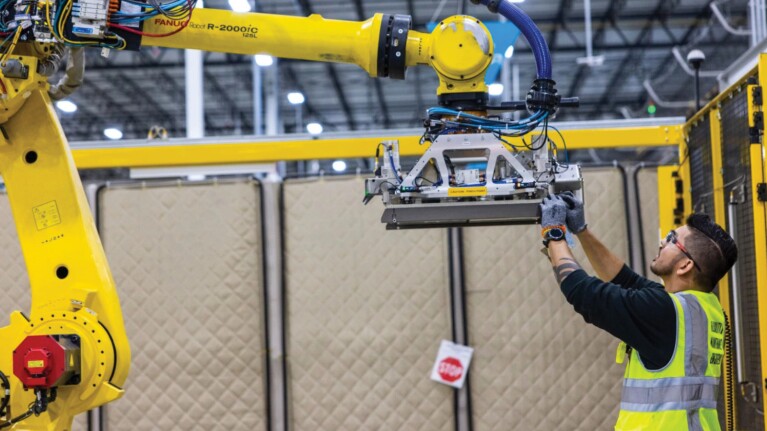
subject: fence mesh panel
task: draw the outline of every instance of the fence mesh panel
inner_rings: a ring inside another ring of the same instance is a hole
[[[759,323],[753,220],[753,203],[751,197],[751,175],[750,144],[748,121],[747,92],[741,91],[724,100],[720,109],[723,159],[723,173],[725,202],[729,201],[730,191],[737,187],[742,187],[743,202],[737,206],[737,235],[735,239],[738,245],[739,253],[737,265],[739,272],[739,287],[742,307],[743,349],[745,361],[744,379],[755,384],[758,395],[758,406],[761,407],[761,390],[762,374],[760,356]],[[756,413],[754,406],[744,400],[743,396],[737,395],[737,407],[739,430],[764,430],[764,417]],[[736,393],[741,393],[736,387]]]

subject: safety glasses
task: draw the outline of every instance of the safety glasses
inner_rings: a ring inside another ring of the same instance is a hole
[[[695,268],[702,272],[702,270],[684,246],[678,239],[677,234],[675,230],[671,230],[667,235],[665,239],[665,244],[671,243],[675,244],[680,251],[688,258],[692,261]]]

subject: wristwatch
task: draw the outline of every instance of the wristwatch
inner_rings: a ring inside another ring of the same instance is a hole
[[[565,239],[565,229],[559,226],[554,226],[545,229],[543,233],[543,243],[544,247],[548,247],[549,241],[560,241]]]

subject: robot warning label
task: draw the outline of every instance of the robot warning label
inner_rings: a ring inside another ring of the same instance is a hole
[[[58,209],[56,201],[52,201],[33,208],[33,213],[37,229],[42,230],[60,224],[61,222],[60,214]]]
[[[487,187],[452,187],[448,189],[448,197],[468,197],[483,196],[487,195]]]

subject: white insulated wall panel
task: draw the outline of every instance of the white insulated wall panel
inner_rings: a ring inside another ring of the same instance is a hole
[[[266,407],[262,253],[259,188],[249,181],[235,183],[108,188],[100,193],[99,204],[103,240],[118,289],[132,352],[132,364],[124,398],[108,406],[108,427],[110,431],[146,429],[177,430],[266,430]]]
[[[384,208],[378,198],[365,207],[361,204],[365,181],[361,178],[345,177],[310,181],[288,181],[284,186],[284,211],[287,319],[287,346],[290,425],[292,430],[454,430],[453,392],[451,388],[431,381],[429,376],[441,340],[451,338],[447,237],[445,229],[387,231],[379,219]]]
[[[615,364],[615,351],[619,341],[608,334],[586,323],[566,301],[557,284],[548,259],[539,252],[542,248],[539,225],[464,228],[464,258],[470,344],[475,350],[470,376],[475,431],[549,430],[607,430],[612,428],[617,417],[623,367]],[[624,204],[623,179],[617,169],[585,169],[584,174],[588,225],[606,245],[623,259],[627,259],[628,249]],[[588,272],[594,274],[579,245],[575,250],[576,259]]]
[[[19,243],[16,228],[12,215],[7,194],[0,192],[0,248],[2,252],[0,260],[0,289],[3,293],[0,303],[0,326],[8,326],[10,313],[17,310],[28,316],[30,309],[30,289],[28,275]],[[72,431],[83,431],[87,429],[87,414],[82,414],[75,417],[73,424]],[[13,370],[3,370],[6,374],[10,374]]]
[[[20,247],[16,229],[7,194],[0,192],[0,248],[3,252],[0,261],[0,283],[3,293],[3,299],[0,303],[0,326],[8,326],[10,316],[11,311],[18,310],[29,316],[30,304],[30,290],[29,281],[25,264]],[[7,369],[6,374],[12,371]]]

